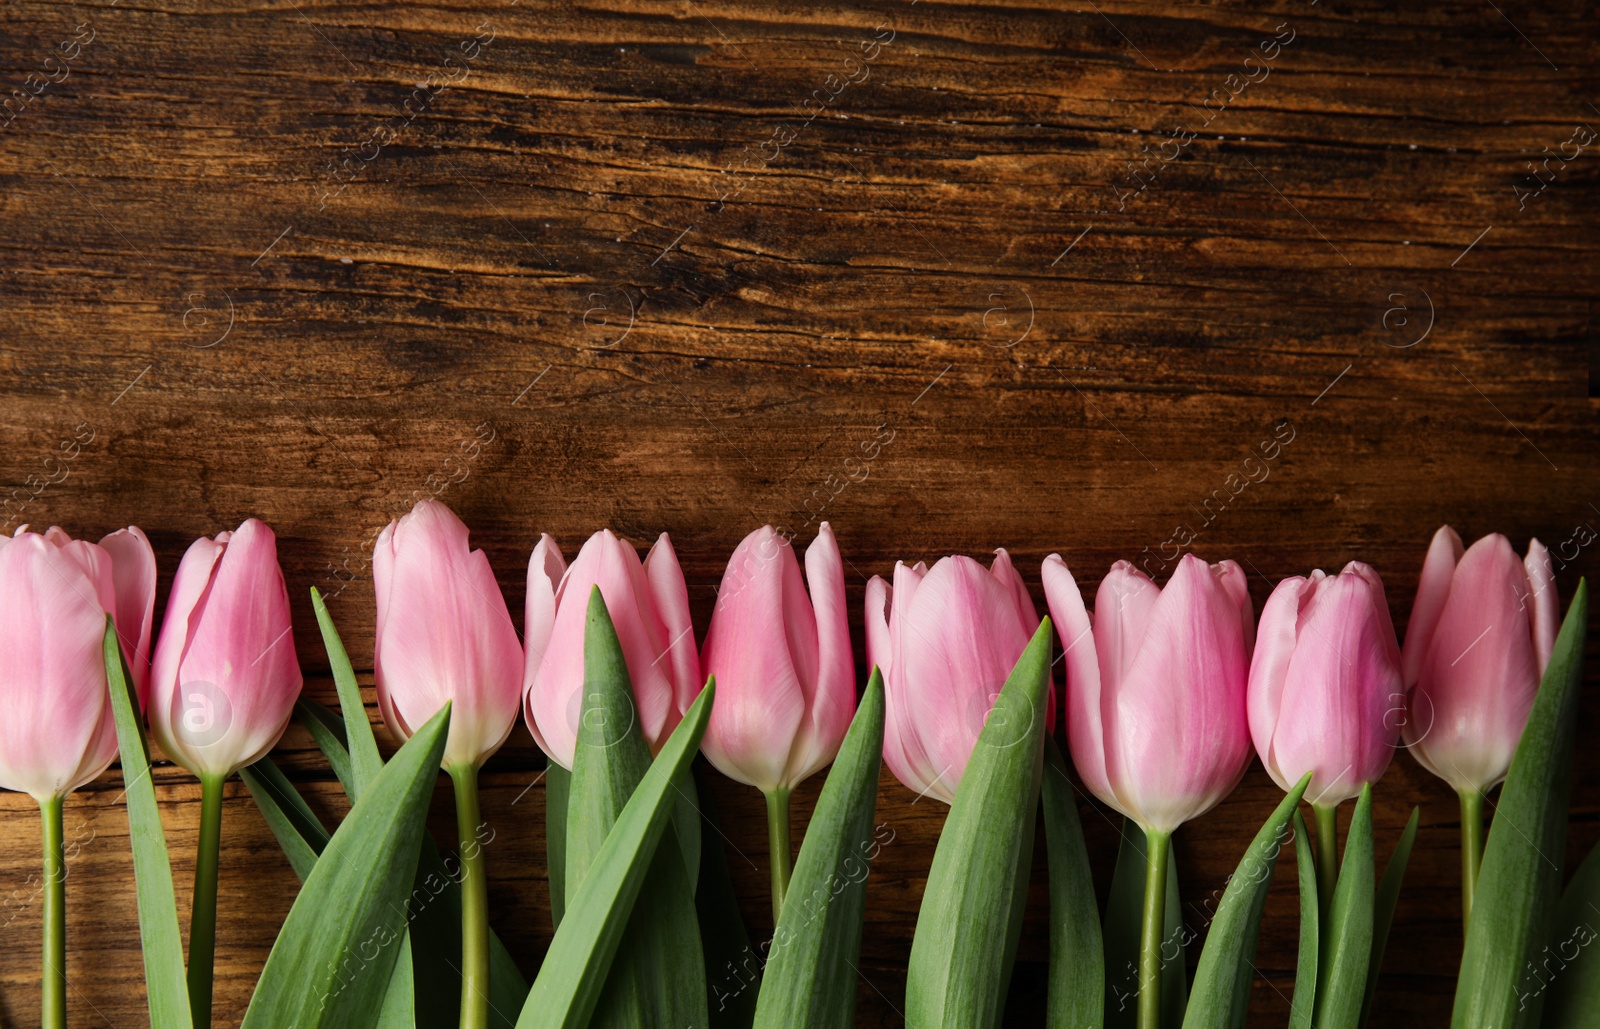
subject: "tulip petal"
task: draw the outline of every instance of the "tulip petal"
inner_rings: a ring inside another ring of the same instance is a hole
[[[1533,643],[1538,668],[1541,676],[1548,665],[1552,655],[1560,620],[1559,603],[1551,558],[1546,548],[1536,538],[1531,540],[1524,563],[1528,581],[1529,601],[1528,605]]]
[[[524,643],[527,673],[530,680],[542,659],[549,642],[555,619],[556,603],[556,591],[566,571],[566,564],[555,539],[547,533],[543,533],[529,560],[525,606]]]
[[[148,705],[151,732],[164,754],[176,760],[184,750],[170,732],[170,713],[180,684],[180,669],[203,598],[209,591],[213,572],[225,549],[225,544],[203,536],[192,543],[181,559],[168,594],[168,601],[157,642],[152,653]]]
[[[1413,693],[1426,699],[1433,716],[1415,746],[1456,790],[1485,790],[1504,777],[1539,686],[1539,671],[1526,611],[1527,574],[1504,535],[1485,536],[1467,549],[1456,568],[1454,584],[1439,616]]]
[[[1013,594],[979,563],[963,555],[939,560],[921,581],[908,605],[897,598],[896,613],[905,615],[897,660],[905,689],[914,693],[915,710],[902,728],[911,734],[906,749],[913,757],[919,749],[926,761],[921,778],[938,784],[931,792],[953,796],[992,705],[1032,634],[1020,619]]]
[[[1359,572],[1348,572],[1323,579],[1313,599],[1302,610],[1299,638],[1286,675],[1272,751],[1282,779],[1294,783],[1308,771],[1314,775],[1306,794],[1313,804],[1334,805],[1359,795],[1363,785],[1379,779],[1392,757],[1398,726],[1387,712],[1403,696],[1398,653],[1386,605],[1382,607],[1382,588]]]
[[[1095,607],[1094,636],[1102,677],[1102,690],[1113,694],[1134,663],[1161,593],[1150,578],[1127,561],[1115,562],[1097,590]]]
[[[1314,588],[1312,580],[1298,576],[1282,580],[1264,604],[1250,669],[1247,696],[1248,719],[1254,746],[1266,769],[1281,789],[1289,790],[1296,784],[1286,779],[1274,756],[1273,741],[1280,719],[1283,693],[1291,658],[1297,644],[1298,624],[1302,606]]]
[[[989,572],[995,577],[1014,599],[1019,620],[1026,625],[1030,625],[1036,628],[1040,620],[1035,606],[1026,586],[1021,577],[1016,571],[1007,551],[1003,548],[997,548],[994,555]]]
[[[787,636],[791,612],[784,607],[789,578],[800,578],[794,550],[768,526],[748,535],[730,559],[707,635],[703,664],[718,681],[718,702],[713,708],[702,745],[709,761],[729,777],[769,792],[783,786],[792,744],[804,717],[808,700],[793,657],[794,646]]]
[[[147,702],[157,576],[155,556],[147,537],[138,526],[115,530],[100,540],[99,546],[110,555],[116,600],[114,616],[122,649],[130,668],[141,707]],[[109,731],[112,740],[115,736],[114,723]]]
[[[444,503],[426,498],[381,535],[373,558],[378,612],[375,667],[379,698],[388,725],[403,736],[428,722],[447,702],[451,703],[450,725],[444,755],[444,764],[478,766],[507,739],[520,705],[523,655],[501,591],[484,552],[470,548],[468,527]]]
[[[1023,625],[1036,629],[1040,621],[1035,605],[1021,576],[1016,571],[1009,555],[1003,548],[998,548],[989,571],[1015,598],[1018,617]],[[1052,674],[1049,681],[1045,712],[1047,731],[1054,731],[1058,704],[1058,698]]]
[[[669,731],[688,708],[703,686],[699,655],[694,635],[685,579],[668,534],[663,532],[644,559],[643,568],[656,613],[664,628],[669,676],[676,705]]]
[[[0,693],[6,697],[5,716],[0,722],[0,787],[25,792],[41,801],[62,795],[103,771],[115,754],[115,746],[106,746],[101,726],[109,701],[102,653],[91,643],[97,632],[104,638],[106,613],[114,602],[110,558],[93,544],[19,533],[0,552]]]
[[[1137,656],[1124,681],[1102,701],[1107,748],[1107,775],[1143,827],[1168,832],[1212,807],[1235,785],[1247,766],[1250,750],[1246,705],[1247,659],[1239,607],[1222,578],[1194,555],[1185,555],[1157,600]]]
[[[189,615],[189,630],[175,684],[184,694],[177,705],[185,711],[152,712],[152,718],[172,713],[165,732],[180,748],[174,759],[186,758],[191,771],[229,772],[257,760],[274,745],[286,726],[302,682],[292,637],[289,604],[272,531],[257,519],[247,519],[227,540],[201,601]],[[191,719],[190,699],[198,692],[208,706],[198,719]],[[190,722],[206,725],[201,731],[190,732]]]
[[[1437,530],[1432,539],[1419,578],[1417,592],[1407,628],[1402,653],[1404,681],[1409,688],[1417,682],[1428,646],[1450,593],[1454,574],[1464,552],[1461,537],[1448,525]]]
[[[1121,806],[1106,774],[1105,749],[1102,720],[1102,680],[1096,637],[1092,634],[1090,618],[1075,580],[1063,559],[1057,554],[1051,554],[1043,562],[1041,576],[1051,616],[1060,633],[1066,670],[1066,718],[1070,752],[1080,777],[1096,796],[1120,810]]]
[[[873,620],[876,600],[880,594],[888,609],[887,633],[890,639],[889,659],[886,663],[880,655],[873,659],[884,675],[886,726],[884,748],[884,762],[902,784],[922,794],[931,793],[949,804],[954,792],[943,788],[915,728],[915,720],[924,705],[906,679],[906,598],[918,588],[925,570],[922,564],[912,567],[896,562],[894,587],[889,588],[876,576],[868,588],[868,620]]]
[[[856,710],[854,659],[849,632],[842,559],[830,524],[822,522],[816,539],[807,549],[805,556],[807,587],[816,625],[817,645],[817,676],[809,697],[807,720],[790,756],[786,775],[790,784],[804,780],[834,760]]]
[[[881,576],[874,576],[868,581],[865,591],[865,606],[864,621],[868,667],[878,667],[887,682],[890,672],[890,662],[892,650],[889,622],[890,587]]]

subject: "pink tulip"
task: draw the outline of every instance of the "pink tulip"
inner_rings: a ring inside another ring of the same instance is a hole
[[[382,531],[375,546],[373,566],[377,606],[374,665],[378,699],[385,724],[406,739],[450,702],[450,723],[443,761],[445,768],[477,768],[506,741],[514,724],[519,706],[522,653],[505,601],[484,552],[469,549],[467,526],[445,505],[429,497]]]
[[[805,584],[792,545],[769,525],[747,535],[729,560],[702,652],[702,672],[717,679],[717,697],[702,746],[707,757],[724,775],[769,793],[790,788],[832,762],[848,728],[855,706],[854,666],[848,627],[841,558],[830,525],[822,522],[816,541],[807,549]]]
[[[28,793],[42,803],[65,795],[97,777],[115,757],[117,744],[103,657],[106,614],[112,613],[136,688],[145,696],[155,584],[155,559],[147,539],[137,527],[119,530],[96,544],[74,540],[55,526],[42,535],[22,527],[10,538],[0,536],[0,787]]]
[[[641,731],[653,753],[662,747],[703,685],[690,616],[686,584],[668,535],[662,533],[642,564],[634,547],[606,529],[591,536],[570,567],[566,566],[555,540],[546,533],[536,546],[530,560],[526,601],[526,661],[523,680],[525,719],[536,741],[550,758],[569,769],[573,760],[582,705],[585,627],[590,590],[598,585],[619,638],[634,691]]]
[[[203,778],[224,776],[265,756],[283,733],[302,685],[291,628],[289,603],[272,530],[258,519],[247,519],[234,531],[196,540],[187,550],[176,573],[152,663],[149,719],[154,738],[172,760]]]
[[[1264,605],[1249,678],[1248,703],[1250,730],[1264,767],[1283,790],[1291,790],[1307,772],[1313,773],[1304,798],[1314,805],[1332,807],[1359,795],[1363,785],[1376,782],[1389,765],[1400,732],[1399,703],[1403,698],[1399,649],[1380,577],[1367,565],[1352,561],[1335,577],[1316,569],[1311,576],[1284,579]]]
[[[1186,554],[1163,589],[1125,560],[1114,564],[1097,592],[1093,632],[1079,589],[1062,558],[1050,554],[1042,566],[1043,586],[1066,649],[1068,743],[1081,778],[1095,795],[1151,832],[1166,834],[1210,809],[1232,790],[1247,768],[1251,753],[1246,704],[1249,650],[1253,640],[1253,614],[1243,571],[1231,560],[1213,566]]]
[[[943,557],[932,566],[896,564],[893,588],[876,576],[866,588],[866,636],[869,663],[878,666],[885,686],[886,716],[884,760],[906,787],[951,804],[984,723],[1005,682],[1041,622],[1026,588],[1004,549],[998,549],[990,569],[965,556]],[[1053,684],[1046,709],[1050,725],[1054,723],[1055,697]]]
[[[1464,552],[1460,537],[1447,525],[1436,532],[1424,563],[1402,653],[1405,684],[1412,691],[1402,736],[1422,765],[1461,792],[1483,792],[1505,777],[1554,645],[1559,620],[1558,603],[1551,560],[1544,546],[1532,539],[1525,560],[1519,561],[1506,537],[1496,534],[1480,539]]]

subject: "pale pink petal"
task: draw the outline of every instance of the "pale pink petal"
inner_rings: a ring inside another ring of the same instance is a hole
[[[566,564],[555,539],[545,532],[536,545],[529,560],[525,604],[524,647],[526,658],[526,679],[530,682],[548,646],[555,621],[556,590],[566,571]]]
[[[1451,526],[1443,526],[1433,535],[1419,578],[1417,592],[1408,624],[1402,651],[1403,675],[1408,688],[1417,682],[1429,644],[1451,590],[1456,567],[1464,553],[1461,538]]]
[[[822,522],[816,540],[806,549],[805,560],[810,603],[815,617],[818,646],[817,672],[807,719],[792,752],[786,774],[789,783],[798,783],[834,761],[856,708],[855,670],[848,622],[842,560],[830,523]]]
[[[1392,757],[1398,727],[1387,712],[1403,697],[1398,649],[1380,583],[1374,590],[1376,576],[1350,570],[1324,580],[1313,601],[1302,612],[1300,637],[1287,674],[1273,750],[1282,775],[1278,783],[1286,789],[1308,772],[1313,775],[1306,797],[1315,804],[1333,805],[1358,796],[1363,785],[1379,780]]]
[[[501,590],[483,551],[470,549],[467,526],[442,503],[428,498],[381,536],[374,560],[379,619],[375,660],[380,704],[390,727],[404,736],[430,719],[448,702],[452,706],[443,765],[479,767],[508,737],[519,710],[524,657]]]
[[[898,673],[913,701],[909,725],[916,743],[907,750],[922,750],[934,778],[953,796],[982,727],[1011,670],[1032,636],[1029,627],[1022,624],[1011,593],[977,562],[964,556],[941,559],[923,578],[905,614]]]
[[[1486,789],[1504,777],[1532,705],[1540,677],[1524,604],[1528,581],[1525,568],[1504,537],[1497,534],[1478,539],[1463,555],[1456,569],[1454,583],[1437,622],[1414,692],[1425,695],[1427,705],[1414,701],[1421,717],[1434,716],[1415,745],[1456,789]]]
[[[1542,676],[1551,658],[1560,623],[1559,602],[1551,558],[1546,548],[1536,538],[1531,540],[1524,563],[1527,576],[1529,597],[1527,605],[1537,666]]]
[[[69,548],[36,534],[19,534],[0,551],[0,695],[5,697],[4,717],[0,719],[0,787],[25,792],[40,801],[62,795],[98,774],[112,758],[98,740],[100,721],[109,704],[102,652],[107,606],[114,594],[110,560],[92,544]]]
[[[137,525],[112,532],[100,540],[99,545],[111,557],[116,603],[114,618],[121,646],[132,675],[141,707],[147,702],[157,573],[153,550],[143,531]]]
[[[1255,749],[1263,764],[1280,788],[1289,789],[1295,784],[1285,779],[1273,755],[1273,739],[1279,723],[1284,687],[1291,659],[1296,647],[1301,606],[1314,592],[1315,580],[1323,575],[1318,571],[1312,580],[1302,577],[1293,577],[1280,582],[1264,604],[1249,675],[1247,702],[1249,725]]]
[[[892,649],[889,621],[890,587],[881,576],[872,576],[865,589],[864,620],[868,669],[876,666],[887,679]]]
[[[1094,618],[1094,637],[1101,670],[1102,704],[1106,694],[1114,694],[1136,659],[1161,592],[1150,578],[1127,561],[1117,561],[1111,568],[1097,591]]]
[[[1145,630],[1144,640],[1125,679],[1103,703],[1107,743],[1107,774],[1118,793],[1145,828],[1168,831],[1209,809],[1231,790],[1246,769],[1251,752],[1246,703],[1248,662],[1238,604],[1203,561],[1186,554],[1161,593]]]
[[[158,638],[152,654],[149,697],[147,703],[151,733],[163,752],[175,759],[183,751],[169,733],[169,714],[174,707],[180,683],[180,667],[204,597],[209,591],[213,571],[223,555],[225,544],[204,536],[191,544],[180,561],[168,594],[168,602]]]
[[[663,627],[667,656],[660,660],[672,685],[676,716],[671,723],[673,728],[698,695],[704,684],[689,606],[686,582],[668,534],[662,533],[647,555],[643,567],[656,614]]]
[[[712,764],[731,778],[770,792],[783,786],[792,743],[805,716],[807,698],[787,639],[786,578],[800,575],[792,548],[767,526],[747,536],[731,557],[707,634],[702,665],[717,682],[717,696],[701,747]]]
[[[1080,777],[1093,793],[1107,803],[1121,808],[1106,773],[1104,736],[1102,721],[1102,684],[1100,662],[1090,620],[1079,589],[1068,567],[1058,554],[1052,554],[1043,561],[1041,576],[1051,615],[1062,640],[1066,673],[1066,717],[1069,748]]]

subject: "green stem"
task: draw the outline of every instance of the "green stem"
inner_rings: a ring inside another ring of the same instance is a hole
[[[1161,950],[1165,919],[1164,905],[1167,889],[1169,846],[1169,834],[1146,829],[1146,857],[1147,867],[1140,946],[1140,972],[1138,1002],[1138,1029],[1161,1029]]]
[[[461,764],[447,769],[453,781],[456,804],[459,850],[462,869],[461,891],[462,933],[462,982],[460,1000],[459,1029],[486,1029],[488,1022],[489,972],[489,937],[486,871],[482,845],[479,841],[480,815],[478,789],[478,769],[473,765]]]
[[[767,803],[773,915],[775,928],[780,917],[791,874],[790,789],[779,789],[764,795]]]
[[[63,845],[63,798],[53,797],[40,803],[43,831],[43,854],[44,894],[42,940],[43,965],[41,1012],[43,1029],[66,1029],[65,995],[66,978],[65,965],[65,879],[66,873]]]
[[[221,815],[225,776],[204,772],[200,777],[202,803],[192,902],[187,979],[194,1029],[209,1029],[211,1022]]]
[[[1313,805],[1314,817],[1316,826],[1317,872],[1319,907],[1323,925],[1327,926],[1338,876],[1337,805],[1324,806]]]
[[[1482,821],[1484,797],[1482,793],[1474,789],[1460,792],[1462,844],[1462,913],[1464,934],[1471,917],[1476,883],[1481,865],[1483,848],[1483,834]]]

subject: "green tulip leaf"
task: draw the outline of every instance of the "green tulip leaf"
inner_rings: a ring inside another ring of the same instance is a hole
[[[325,847],[330,860],[319,860],[308,875],[270,953],[240,1029],[342,1029],[375,1025],[407,927],[404,906],[415,876],[418,852],[449,725],[448,705],[406,743],[363,794]]]
[[[1320,944],[1320,905],[1315,864],[1309,840],[1309,831],[1297,807],[1293,815],[1296,861],[1300,899],[1300,923],[1297,967],[1288,1029],[1312,1029],[1315,1006]]]
[[[708,682],[628,800],[577,887],[568,893],[566,911],[518,1018],[517,1029],[583,1029],[588,1026],[647,875],[674,814],[676,781],[690,764],[702,738],[715,694],[714,681]]]
[[[700,764],[693,766],[702,819],[713,830],[703,850],[695,900],[708,977],[709,1029],[751,1029],[754,1018],[762,973],[742,916],[732,882],[713,796],[702,777]]]
[[[108,614],[103,651],[124,779],[147,996],[151,1025],[163,1029],[187,1029],[192,1025],[183,948],[169,858],[150,768],[148,748],[137,698],[121,653],[114,624]]]
[[[939,839],[921,903],[907,971],[905,1022],[920,1029],[983,1029],[1000,1026],[1026,898],[1042,775],[1051,648],[1051,621],[1045,618],[1007,679],[976,742]]]
[[[585,637],[583,705],[577,737],[567,815],[566,888],[569,897],[579,889],[626,805],[652,765],[649,748],[643,736],[625,658],[600,590],[596,585],[590,592]],[[671,844],[656,851],[590,1024],[595,1029],[647,1026],[704,1026],[708,1020],[706,976],[693,893],[675,830],[668,831]],[[681,817],[682,775],[672,789],[675,824]]]
[[[330,838],[325,828],[299,792],[269,757],[263,757],[250,766],[240,769],[240,776],[287,857],[297,877],[304,882]]]
[[[1451,1023],[1453,1029],[1531,1029],[1539,1024],[1544,992],[1530,992],[1526,968],[1549,942],[1551,921],[1561,892],[1561,860],[1565,850],[1569,794],[1587,619],[1587,584],[1581,579],[1566,615],[1499,798],[1485,847],[1464,948]]]
[[[553,927],[559,928],[564,913],[565,899],[567,811],[570,792],[571,772],[548,757],[545,778],[545,812],[547,875]]]
[[[318,590],[314,586],[311,591],[314,610],[329,659],[343,717],[339,731],[348,749],[349,781],[354,787],[347,786],[347,792],[354,802],[361,788],[375,779],[383,764],[354,672],[345,647]],[[342,783],[347,781],[345,776],[340,776]]]
[[[1078,815],[1075,792],[1058,749],[1052,741],[1045,742],[1045,768],[1041,788],[1049,870],[1050,920],[1050,955],[1047,1022],[1048,1029],[1099,1029],[1104,1019],[1104,960],[1099,918],[1085,844]]]
[[[1407,824],[1380,881],[1375,902],[1371,957],[1359,1025],[1366,1025],[1371,1010],[1382,965],[1386,946],[1420,820],[1420,808],[1414,807]]]
[[[1326,953],[1320,959],[1315,1022],[1317,1029],[1358,1029],[1371,960],[1374,920],[1374,856],[1370,785],[1364,786],[1352,817],[1329,912]]]
[[[1277,859],[1290,831],[1290,821],[1310,779],[1309,773],[1287,794],[1256,835],[1229,880],[1207,933],[1183,1022],[1184,1029],[1237,1029],[1244,1024],[1255,967],[1254,961],[1260,922]]]
[[[296,700],[294,708],[295,717],[323,753],[345,793],[353,803],[357,799],[361,785],[356,776],[344,738],[344,722],[338,714],[309,698],[302,696]]]
[[[1132,819],[1124,819],[1110,894],[1102,923],[1106,988],[1104,1017],[1106,1029],[1133,1029],[1137,1024],[1139,981],[1140,934],[1146,878],[1146,832]],[[1178,1029],[1182,1024],[1188,996],[1185,929],[1182,919],[1175,850],[1169,840],[1167,891],[1163,911],[1161,1010],[1160,1023],[1163,1029]]]
[[[885,723],[885,702],[881,673],[875,668],[821,792],[792,873],[761,984],[754,1025],[759,1029],[847,1029],[854,1024],[855,988],[870,864],[881,848],[874,823]]]
[[[424,833],[414,886],[407,909],[411,928],[385,998],[383,1026],[413,1024],[405,1016],[426,1029],[454,1029],[457,1021],[460,983],[460,870],[450,871],[431,836]],[[296,789],[267,758],[239,772],[302,882],[326,844],[329,836]],[[528,991],[527,983],[497,933],[490,929],[490,1024],[498,1029],[510,1029]],[[344,737],[343,724],[336,713],[326,712],[338,738]],[[410,953],[410,969],[403,968],[403,958]]]
[[[404,1029],[414,1024],[427,1029],[455,1029],[459,1012],[461,931],[459,869],[451,872],[431,835],[424,833],[409,913],[410,925],[385,1000],[380,1026],[384,1029]],[[313,602],[342,708],[353,716],[348,721],[315,701],[303,697],[296,705],[300,718],[328,759],[353,803],[384,766],[347,652],[317,589],[312,589]],[[490,1024],[498,1029],[510,1029],[527,993],[528,984],[496,932],[490,931]]]
[[[1596,1012],[1600,1012],[1600,957],[1593,946],[1600,923],[1600,845],[1591,850],[1564,892],[1553,920],[1549,942],[1541,953],[1535,972],[1519,985],[1519,1004],[1531,1000],[1531,995],[1548,990],[1542,1022],[1544,1029],[1592,1029]]]

